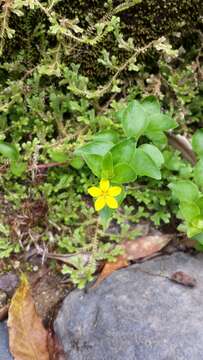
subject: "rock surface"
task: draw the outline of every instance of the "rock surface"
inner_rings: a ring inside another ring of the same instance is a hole
[[[12,296],[15,290],[19,283],[19,278],[15,273],[9,272],[8,273],[1,275],[0,276],[0,290],[4,291],[5,292],[10,296]]]
[[[7,329],[6,322],[0,322],[0,359],[3,360],[12,360],[13,358],[10,353],[8,349],[8,331]]]
[[[55,331],[62,343],[68,360],[192,360],[203,360],[203,257],[196,258],[182,253],[176,253],[172,255],[156,258],[141,264],[137,264],[125,269],[115,272],[98,287],[90,290],[86,293],[80,290],[73,291],[66,298],[55,322]],[[182,271],[196,278],[198,286],[191,288],[171,282],[168,278],[154,275],[163,274],[170,277],[175,271]]]

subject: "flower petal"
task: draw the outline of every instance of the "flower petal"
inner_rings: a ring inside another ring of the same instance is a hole
[[[97,197],[101,196],[102,192],[100,188],[93,186],[94,187],[90,187],[88,190],[88,193],[93,197]]]
[[[107,204],[109,208],[115,209],[118,208],[118,204],[117,200],[113,197],[111,196],[106,196],[106,204]]]
[[[109,180],[101,179],[100,184],[100,188],[103,192],[107,192],[109,188],[110,185]]]
[[[102,196],[100,196],[100,198],[99,196],[95,202],[95,209],[96,211],[100,211],[106,204],[106,201],[104,197]]]
[[[117,186],[113,186],[108,189],[108,195],[110,196],[114,196],[112,197],[118,196],[121,192],[122,188],[121,190],[121,187]]]

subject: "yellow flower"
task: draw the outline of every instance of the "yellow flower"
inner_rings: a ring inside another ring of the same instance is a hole
[[[88,189],[88,192],[91,196],[96,198],[95,204],[95,208],[97,212],[103,209],[106,204],[109,208],[115,209],[118,208],[118,203],[116,199],[114,198],[117,196],[121,193],[121,187],[117,186],[110,186],[109,180],[101,179],[99,187],[94,186]]]

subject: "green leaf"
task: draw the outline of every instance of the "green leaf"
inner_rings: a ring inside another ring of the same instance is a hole
[[[146,130],[145,134],[153,143],[155,145],[161,149],[165,148],[167,144],[167,138],[165,134],[161,131],[159,131],[147,132]]]
[[[149,97],[144,98],[141,103],[141,104],[143,108],[146,113],[151,115],[153,112],[153,114],[158,113],[160,113],[160,105],[156,97],[152,96],[147,96]]]
[[[13,162],[12,160],[10,167],[10,169],[13,175],[17,176],[21,176],[26,170],[27,166],[26,163],[22,162]]]
[[[196,200],[196,203],[200,210],[200,214],[203,218],[203,196],[200,197],[200,198]]]
[[[1,154],[6,158],[12,161],[17,161],[19,157],[19,154],[15,146],[4,142],[0,141],[0,154]]]
[[[113,211],[109,207],[105,206],[99,213],[100,222],[103,228],[103,230],[106,230],[108,228],[112,215]]]
[[[175,183],[171,183],[170,182],[169,187],[172,191],[172,196],[175,198],[179,199],[179,201],[183,201],[183,203],[186,199],[188,202],[192,202],[198,199],[199,197],[199,192],[198,188],[192,181],[188,180],[180,180]]]
[[[125,133],[128,137],[135,137],[137,140],[141,134],[143,134],[148,124],[148,120],[147,115],[142,106],[138,101],[134,100],[128,104],[127,108],[121,111],[121,113],[117,115],[121,121],[122,123],[123,129]]]
[[[86,163],[95,176],[101,178],[102,172],[103,161],[103,157],[99,155],[89,154],[85,154],[84,157],[84,159]]]
[[[89,154],[96,155],[104,156],[114,145],[112,142],[100,141],[93,141],[88,144],[83,146],[75,151],[75,154],[78,155],[84,156]]]
[[[155,146],[150,144],[145,144],[140,147],[145,153],[149,155],[149,156],[157,166],[158,167],[160,168],[163,164],[164,162],[164,158],[162,154],[159,149]]]
[[[164,159],[164,163],[165,167],[169,170],[175,171],[179,171],[182,166],[183,166],[183,162],[178,153],[179,152],[173,151],[169,151],[167,150],[163,152]]]
[[[113,164],[112,155],[110,152],[106,154],[103,159],[102,168],[102,178],[104,179],[108,179],[112,178],[114,173],[113,170]]]
[[[198,186],[203,187],[203,159],[200,159],[196,164],[194,167],[193,173],[194,175],[194,179],[197,185],[200,185]]]
[[[49,150],[49,155],[52,160],[58,162],[66,162],[69,158],[68,153],[67,155],[64,151],[54,150]]]
[[[146,176],[151,177],[158,180],[161,179],[161,175],[159,167],[156,164],[152,159],[143,149],[139,148],[140,149],[136,149],[135,153],[131,162],[130,163],[130,164],[136,173],[140,176]]]
[[[199,155],[203,155],[203,129],[200,129],[196,131],[192,138],[192,147],[195,152]]]
[[[131,166],[127,163],[123,162],[122,163],[118,163],[114,168],[114,176],[112,180],[112,182],[114,182],[118,184],[127,183],[133,181],[137,178],[137,176],[135,172]]]
[[[203,221],[202,217],[198,217],[194,219],[193,219],[191,223],[189,223],[188,232],[187,230],[188,237],[193,237],[203,232]]]
[[[148,117],[149,122],[146,130],[146,134],[154,133],[155,132],[166,131],[172,129],[173,129],[178,126],[177,125],[176,121],[170,116],[166,114],[160,113],[156,113],[154,114],[150,114],[152,115]]]
[[[119,136],[118,138],[118,133],[116,131],[112,130],[105,130],[107,131],[103,131],[98,133],[93,136],[93,139],[97,141],[108,142],[116,144],[118,142]]]
[[[115,164],[123,162],[127,162],[126,163],[130,161],[135,150],[135,142],[131,139],[126,139],[128,140],[124,140],[115,145],[111,150],[113,161],[114,165]]]
[[[200,210],[198,206],[197,206],[195,202],[187,202],[185,201],[180,203],[180,210],[182,215],[186,221],[191,222],[192,222],[192,220],[200,215]]]
[[[190,224],[187,226],[187,234],[188,238],[193,238],[193,237],[198,235],[198,234],[202,232],[203,228],[202,230],[197,228],[197,227]]]
[[[81,157],[77,156],[75,157],[70,161],[70,165],[74,168],[78,170],[82,168],[84,164],[84,161]]]

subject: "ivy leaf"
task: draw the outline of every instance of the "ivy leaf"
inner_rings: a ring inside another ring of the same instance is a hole
[[[179,199],[179,201],[183,201],[183,202],[187,199],[188,202],[192,202],[198,199],[199,197],[199,192],[198,188],[192,181],[188,180],[180,180],[175,183],[171,183],[170,182],[169,187],[172,191],[172,193],[173,197]]]
[[[15,146],[4,142],[0,141],[0,154],[1,154],[6,158],[12,161],[17,161],[19,157],[19,154]]]
[[[199,155],[203,155],[203,129],[200,129],[196,131],[192,138],[192,147],[196,154],[197,153]]]
[[[130,164],[136,173],[140,176],[146,176],[151,177],[158,180],[161,179],[161,175],[159,167],[156,164],[148,154],[141,148],[137,149],[136,149],[135,153],[131,162],[130,163]]]
[[[134,100],[135,101],[130,102],[126,108],[119,113],[118,112],[117,116],[120,120],[122,123],[123,129],[125,133],[128,137],[135,137],[137,140],[141,134],[143,134],[148,124],[148,119],[147,115],[142,106],[138,101]]]
[[[13,356],[17,360],[30,360],[39,359],[48,360],[49,358],[48,350],[47,345],[47,332],[43,326],[41,320],[37,314],[36,311],[33,299],[32,298],[30,289],[28,281],[23,275],[20,286],[15,293],[12,299],[9,311],[8,325],[9,329],[9,340],[10,350]]]
[[[102,168],[102,178],[107,179],[113,178],[112,177],[114,173],[113,172],[113,164],[112,155],[110,152],[106,154],[103,159]]]
[[[126,163],[130,161],[135,150],[135,142],[131,139],[126,139],[128,140],[124,140],[115,145],[111,150],[113,161],[114,164],[121,162],[126,162]]]
[[[159,168],[163,165],[164,161],[164,158],[162,154],[159,149],[155,146],[151,144],[145,144],[140,147],[145,153],[149,155],[149,156],[152,160]]]
[[[132,181],[134,181],[137,177],[137,175],[133,168],[127,163],[123,162],[122,163],[118,163],[114,168],[114,177],[112,178],[112,182],[114,182],[118,184],[126,183]]]

